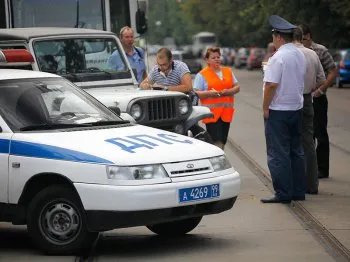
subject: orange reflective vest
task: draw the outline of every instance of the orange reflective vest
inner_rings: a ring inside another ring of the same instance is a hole
[[[217,122],[220,117],[224,122],[231,122],[233,118],[234,110],[234,96],[221,96],[223,97],[200,99],[202,105],[208,107],[214,115],[214,118],[209,118],[203,119],[203,123],[210,123]],[[229,89],[233,87],[234,82],[232,74],[231,68],[227,67],[221,67],[223,77],[222,81],[215,72],[208,67],[206,67],[200,72],[208,84],[208,91],[213,89],[219,92],[225,89]]]

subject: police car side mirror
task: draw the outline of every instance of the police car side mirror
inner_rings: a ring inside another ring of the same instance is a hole
[[[0,132],[1,134],[3,130],[2,129],[0,125]]]
[[[112,111],[117,115],[120,116],[121,115],[121,111],[119,107],[115,106],[109,106],[111,107],[107,107]]]

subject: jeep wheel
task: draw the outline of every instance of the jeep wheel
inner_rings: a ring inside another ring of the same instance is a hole
[[[193,230],[200,222],[202,218],[203,217],[193,217],[195,218],[190,218],[182,220],[170,222],[163,223],[152,225],[148,225],[147,228],[153,232],[159,235],[172,237],[173,236],[181,236]]]
[[[71,254],[85,250],[91,246],[98,236],[98,232],[88,232],[84,211],[79,199],[71,189],[60,186],[52,186],[44,189],[36,195],[30,203],[28,208],[27,219],[27,225],[29,234],[40,249],[49,254]]]
[[[209,133],[203,128],[198,125],[193,125],[189,130],[191,131],[192,137],[205,142],[212,144],[214,144],[214,143]]]

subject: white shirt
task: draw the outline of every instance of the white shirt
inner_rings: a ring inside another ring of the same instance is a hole
[[[296,47],[301,51],[302,51],[306,59],[307,65],[306,73],[304,79],[304,94],[308,94],[315,90],[317,86],[323,83],[326,79],[325,80],[325,75],[319,58],[315,51],[305,47],[300,43],[295,43]]]
[[[269,108],[273,110],[278,110],[295,111],[301,109],[303,105],[304,76],[306,72],[306,59],[302,52],[292,43],[288,43],[281,46],[273,56],[269,60],[264,73],[264,83],[269,82],[278,84],[277,89]]]

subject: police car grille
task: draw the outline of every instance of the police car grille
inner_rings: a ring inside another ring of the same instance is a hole
[[[204,167],[202,168],[191,169],[181,170],[171,171],[171,175],[182,175],[180,174],[186,175],[190,175],[192,173],[196,173],[205,171],[209,171],[210,169],[210,167]]]
[[[169,98],[168,99],[164,99],[152,100],[148,101],[148,112],[149,120],[167,120],[172,119],[176,117],[175,100],[176,99]]]

